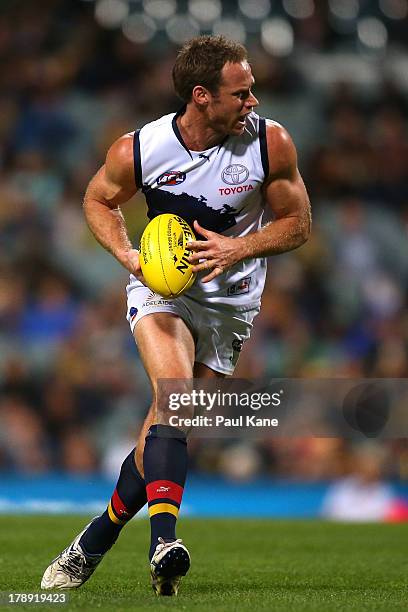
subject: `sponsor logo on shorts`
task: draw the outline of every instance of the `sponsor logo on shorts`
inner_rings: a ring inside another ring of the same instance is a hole
[[[142,308],[147,308],[156,306],[169,305],[172,303],[170,301],[163,298],[157,293],[150,291],[147,296],[141,307]]]
[[[167,171],[163,173],[158,177],[156,181],[159,186],[161,185],[172,186],[182,183],[186,180],[186,173],[175,170],[170,170],[172,171]]]
[[[232,347],[234,351],[241,352],[243,344],[243,340],[239,339],[235,338],[232,343]]]
[[[241,352],[243,345],[243,340],[238,338],[236,338],[232,341],[232,345],[233,353],[230,358],[230,362],[235,366],[238,360],[240,352]]]
[[[130,322],[131,320],[132,322],[137,315],[138,311],[138,309],[136,307],[131,307],[129,311]]]
[[[231,164],[222,170],[221,177],[224,182],[229,185],[238,185],[243,183],[247,180],[249,175],[249,171],[247,167],[241,164]]]
[[[173,303],[172,302],[163,298],[159,298],[161,299],[155,299],[147,300],[142,304],[142,308],[148,308],[158,306],[169,306]]]
[[[250,289],[251,277],[246,277],[237,283],[230,286],[227,291],[227,295],[230,296],[238,295],[248,293]]]

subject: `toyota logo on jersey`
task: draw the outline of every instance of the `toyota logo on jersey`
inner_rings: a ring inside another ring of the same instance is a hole
[[[249,171],[244,165],[240,164],[232,164],[223,169],[221,176],[223,181],[227,184],[232,185],[236,185],[244,183],[247,179],[249,175]]]

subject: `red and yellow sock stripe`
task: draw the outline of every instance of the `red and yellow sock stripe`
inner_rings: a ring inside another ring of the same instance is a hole
[[[184,488],[172,481],[166,480],[158,480],[150,483],[146,486],[147,497],[148,501],[148,509],[150,518],[160,513],[169,513],[177,518],[178,515]]]
[[[110,520],[114,523],[118,525],[125,525],[130,518],[134,515],[128,511],[128,509],[120,497],[116,489],[115,489],[107,509]]]
[[[160,513],[169,513],[173,515],[178,519],[179,508],[171,503],[158,503],[148,507],[149,517],[151,517]]]

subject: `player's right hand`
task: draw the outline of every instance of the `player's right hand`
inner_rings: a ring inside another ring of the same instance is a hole
[[[142,272],[141,273],[140,256],[138,249],[129,249],[131,250],[125,251],[121,254],[120,261],[125,268],[139,280],[145,285],[145,281]]]

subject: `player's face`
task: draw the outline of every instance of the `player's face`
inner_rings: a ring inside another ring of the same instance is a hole
[[[245,61],[240,63],[226,63],[223,68],[221,74],[222,78],[218,93],[209,95],[209,103],[207,109],[209,123],[213,128],[226,134],[234,134],[238,135],[244,132],[246,124],[246,117],[259,103],[251,90],[255,82],[248,62]]]

